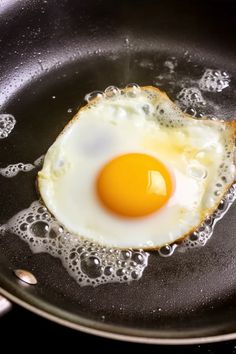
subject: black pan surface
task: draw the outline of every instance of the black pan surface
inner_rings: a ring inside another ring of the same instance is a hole
[[[11,113],[17,120],[16,126],[7,139],[0,140],[1,158],[1,168],[16,162],[31,162],[45,153],[64,126],[82,104],[84,95],[96,89],[103,90],[110,85],[122,87],[133,81],[141,85],[157,85],[175,100],[182,87],[194,87],[207,68],[224,71],[230,74],[230,86],[219,93],[204,93],[206,104],[201,113],[227,119],[236,117],[236,61],[234,1],[121,1],[117,4],[105,0],[91,1],[35,1],[2,1],[0,12],[0,113]],[[151,253],[149,265],[140,281],[127,284],[109,284],[96,287],[80,287],[68,274],[59,260],[47,254],[32,254],[27,244],[12,234],[0,238],[0,284],[3,294],[36,312],[75,328],[121,339],[161,343],[186,343],[217,340],[236,337],[235,234],[236,230],[235,209],[235,204],[216,226],[213,236],[205,247],[190,250],[183,254],[177,252],[169,258],[158,257],[156,253]],[[28,207],[37,198],[35,183],[37,169],[10,179],[0,176],[0,223],[4,223],[18,211]],[[14,277],[13,270],[20,268],[32,271],[39,283],[35,286],[24,286]],[[170,69],[168,62],[176,63],[174,73]]]
[[[147,345],[139,343],[130,343],[111,340],[99,337],[93,336],[66,328],[46,320],[15,305],[14,309],[1,319],[1,324],[2,344],[6,344],[9,348],[13,348],[14,346],[13,342],[9,343],[7,336],[9,332],[14,333],[14,340],[22,342],[22,337],[25,338],[25,332],[34,342],[38,341],[39,336],[39,332],[43,333],[44,341],[39,341],[37,346],[40,350],[44,350],[45,346],[45,341],[52,343],[55,350],[60,349],[62,342],[66,343],[67,349],[73,349],[76,342],[80,349],[84,345],[88,351],[93,351],[95,347],[102,351],[108,353],[111,351],[116,354],[128,351],[149,354],[161,353],[162,354],[207,354],[218,354],[220,353],[235,354],[235,341],[224,342],[220,343],[197,344],[190,346],[179,345],[179,346]],[[22,318],[24,318],[25,327],[22,327]],[[30,352],[30,347],[29,349],[26,353]]]

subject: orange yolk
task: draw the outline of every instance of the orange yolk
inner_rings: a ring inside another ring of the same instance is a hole
[[[141,217],[152,213],[158,210],[166,204],[172,194],[173,186],[171,175],[165,166],[155,158],[146,154],[136,153],[129,153],[117,157],[108,162],[102,169],[98,175],[96,188],[98,196],[103,205],[112,212],[125,217]]]

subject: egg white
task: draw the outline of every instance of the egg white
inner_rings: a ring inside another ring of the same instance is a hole
[[[160,91],[151,87],[144,87],[134,96],[128,94],[130,90],[123,90],[122,94],[97,100],[84,107],[67,126],[47,152],[42,170],[38,176],[39,191],[46,206],[66,229],[76,235],[90,239],[100,244],[120,248],[157,248],[175,241],[185,236],[198,227],[208,214],[216,208],[226,191],[235,179],[235,166],[233,161],[235,125],[216,121],[194,119],[184,114]],[[175,180],[174,192],[168,203],[155,213],[141,218],[125,218],[114,214],[103,207],[96,193],[96,180],[98,173],[107,162],[120,155],[133,152],[144,153],[156,157],[168,167]]]

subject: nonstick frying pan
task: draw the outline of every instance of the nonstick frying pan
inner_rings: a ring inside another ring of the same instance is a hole
[[[28,1],[1,0],[0,8],[0,112],[14,115],[17,124],[7,139],[0,139],[1,153],[1,168],[16,162],[30,162],[44,154],[67,122],[82,104],[84,95],[93,90],[103,90],[110,85],[122,87],[132,82],[142,85],[157,85],[175,101],[182,87],[195,87],[207,68],[227,73],[230,78],[229,86],[216,94],[205,92],[204,97],[207,103],[202,109],[203,113],[229,119],[236,117],[236,87],[235,2],[227,0],[171,1],[150,1],[68,0]],[[236,338],[236,285],[235,238],[236,226],[234,204],[216,227],[213,236],[205,247],[197,248],[165,258],[157,257],[157,253],[151,253],[149,265],[141,279],[127,284],[108,284],[95,287],[80,287],[68,274],[58,259],[44,253],[33,254],[27,244],[13,234],[0,238],[0,279],[1,293],[11,300],[41,315],[76,329],[113,338],[150,343],[199,343]],[[4,223],[17,212],[27,207],[37,198],[35,183],[37,169],[10,178],[0,177],[0,223]],[[37,279],[37,285],[27,285],[18,280],[14,274],[15,269],[29,270]]]

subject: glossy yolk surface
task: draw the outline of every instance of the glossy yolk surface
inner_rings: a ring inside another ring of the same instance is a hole
[[[136,153],[129,153],[117,157],[109,161],[102,169],[98,175],[96,183],[97,195],[104,206],[112,212],[121,216],[130,217],[141,217],[152,213],[158,210],[166,204],[170,197],[173,191],[173,185],[171,175],[165,166],[158,160],[152,156],[146,154]]]

